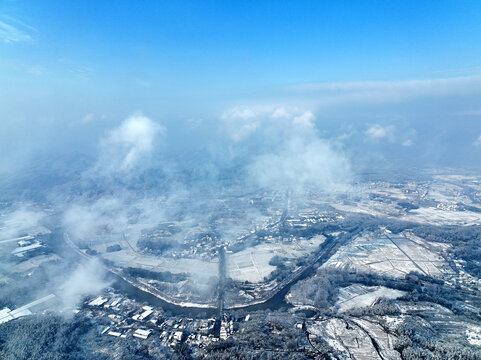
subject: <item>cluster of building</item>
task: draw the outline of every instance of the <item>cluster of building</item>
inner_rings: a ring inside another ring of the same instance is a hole
[[[97,319],[101,318],[108,321],[108,325],[103,325],[99,330],[101,335],[123,338],[133,337],[143,340],[158,337],[163,345],[175,347],[178,343],[183,342],[195,347],[202,348],[211,343],[226,339],[234,334],[234,320],[225,316],[220,323],[215,318],[201,319],[168,315],[163,310],[144,305],[115,293],[111,288],[105,294],[85,301],[80,311],[84,311],[86,315]]]
[[[163,344],[173,346],[182,341],[194,346],[203,347],[210,343],[218,341],[220,339],[214,335],[214,329],[216,320],[214,318],[206,319],[199,319],[195,320],[191,318],[170,318],[162,323],[160,337]]]
[[[11,255],[15,256],[19,258],[23,258],[27,256],[32,256],[39,255],[37,254],[45,248],[44,243],[39,239],[32,235],[26,235],[11,240],[17,240],[17,247],[11,251]]]
[[[327,222],[332,222],[344,219],[341,215],[334,213],[320,213],[315,210],[310,211],[298,213],[294,218],[294,216],[290,216],[285,220],[286,224],[294,228],[306,228],[316,223]]]
[[[228,208],[224,214],[215,217],[210,223],[198,224],[192,227],[192,230],[178,238],[177,241],[182,243],[181,248],[169,249],[169,256],[176,258],[200,258],[206,261],[218,258],[218,249],[222,246],[228,246],[233,248],[244,243],[259,230],[267,230],[277,222],[283,211],[269,206],[273,203],[272,194],[264,194],[256,196],[252,199],[242,198],[225,198],[222,202]],[[224,239],[219,239],[212,233],[211,229],[214,229],[227,227],[231,224],[237,224],[239,220],[236,216],[236,212],[242,212],[243,207],[247,206],[246,211],[250,209],[250,207],[254,202],[260,206],[267,206],[266,212],[272,214],[272,217],[266,216],[262,222],[256,222],[242,229],[238,229],[236,234],[232,234],[228,241]],[[162,242],[167,238],[175,237],[179,230],[175,222],[165,222],[152,229],[142,232],[140,241],[144,240],[148,243]]]
[[[210,235],[206,234],[199,239],[193,238],[189,239],[189,238],[184,239],[184,246],[187,247],[183,250],[173,254],[173,257],[182,258],[190,258],[199,257],[204,260],[210,260],[215,258],[218,256],[217,252],[218,246],[222,243]]]

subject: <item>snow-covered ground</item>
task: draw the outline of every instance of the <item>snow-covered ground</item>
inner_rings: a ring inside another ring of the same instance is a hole
[[[443,249],[437,251],[427,244],[421,244],[419,237],[416,242],[403,234],[394,235],[384,230],[367,233],[357,237],[351,242],[344,246],[325,263],[323,267],[355,269],[364,272],[372,272],[391,277],[396,277],[400,278],[411,272],[418,272],[432,276],[441,276],[450,270],[444,259],[439,252]]]
[[[325,240],[324,236],[320,235],[307,239],[300,239],[288,243],[280,242],[268,242],[257,245],[228,256],[228,274],[232,279],[242,281],[247,281],[255,283],[262,282],[264,278],[277,268],[269,264],[270,260],[276,255],[290,259],[300,258],[316,251]]]
[[[354,284],[347,287],[339,289],[338,299],[335,305],[339,310],[341,312],[358,307],[368,307],[373,305],[378,299],[382,297],[391,299],[395,299],[403,296],[405,292],[380,286],[376,286],[370,287],[359,284]]]

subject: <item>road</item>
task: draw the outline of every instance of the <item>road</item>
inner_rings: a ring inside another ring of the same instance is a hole
[[[219,272],[218,295],[218,310],[219,318],[223,317],[224,311],[224,299],[226,270],[226,266],[225,251],[224,247],[220,247],[219,252]]]

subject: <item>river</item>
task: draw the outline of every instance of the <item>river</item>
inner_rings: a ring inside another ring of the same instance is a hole
[[[236,307],[234,310],[242,310],[248,312],[252,312],[260,310],[278,310],[282,308],[290,309],[294,307],[285,301],[285,297],[293,285],[302,280],[314,274],[318,267],[323,263],[329,259],[337,248],[359,231],[354,231],[353,233],[347,234],[338,238],[330,238],[324,243],[315,260],[297,275],[289,282],[283,286],[273,295],[267,300],[257,304]],[[115,279],[114,287],[128,296],[140,301],[149,303],[162,308],[166,311],[170,311],[174,315],[197,317],[197,316],[214,317],[219,316],[228,309],[224,309],[223,298],[224,291],[223,286],[224,283],[223,278],[220,282],[221,289],[219,289],[220,294],[217,309],[213,308],[187,307],[174,304],[163,300],[155,296],[132,285],[123,279],[113,273],[112,275]],[[225,273],[225,264],[220,264],[221,273]],[[313,312],[310,309],[309,313]]]

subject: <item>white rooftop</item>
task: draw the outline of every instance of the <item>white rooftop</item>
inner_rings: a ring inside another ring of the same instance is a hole
[[[139,338],[144,339],[144,340],[148,338],[152,331],[150,330],[136,329],[133,335],[133,336]]]
[[[91,301],[88,305],[93,306],[100,306],[104,304],[108,301],[108,299],[101,296],[98,296],[97,298]]]

